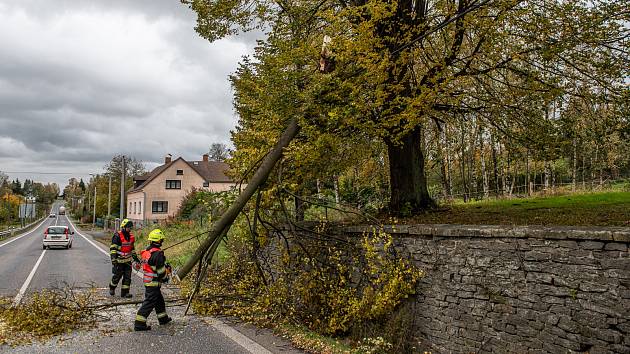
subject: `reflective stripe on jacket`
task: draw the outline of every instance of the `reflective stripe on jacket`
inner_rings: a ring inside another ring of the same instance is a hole
[[[121,241],[121,245],[118,251],[117,250],[118,258],[121,259],[130,258],[132,257],[132,253],[134,249],[134,243],[135,241],[134,236],[131,232],[129,238],[130,239],[126,239],[124,233],[121,231],[119,231],[119,236]]]
[[[160,282],[157,279],[160,273],[158,269],[154,266],[148,264],[149,260],[154,252],[161,251],[161,248],[153,247],[148,250],[143,250],[141,253],[141,259],[143,270],[144,275],[143,280],[145,286],[159,286]]]

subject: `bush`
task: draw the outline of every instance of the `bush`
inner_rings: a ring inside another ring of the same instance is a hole
[[[377,233],[366,237],[358,244],[329,240],[324,243],[298,243],[298,239],[291,239],[288,249],[282,247],[283,243],[272,244],[267,247],[276,250],[275,255],[281,255],[275,264],[260,264],[258,257],[254,257],[248,244],[233,237],[228,244],[230,255],[223,265],[210,273],[193,305],[196,312],[202,314],[235,316],[245,320],[264,325],[281,323],[302,325],[320,334],[358,338],[364,334],[371,335],[386,334],[381,340],[385,351],[395,352],[409,348],[411,331],[409,308],[404,305],[406,299],[415,293],[415,285],[423,273],[395,253],[391,234]]]
[[[176,215],[182,220],[196,220],[206,218],[209,216],[211,220],[222,214],[225,209],[232,203],[238,194],[235,190],[220,192],[214,192],[196,189],[193,188],[184,198]]]

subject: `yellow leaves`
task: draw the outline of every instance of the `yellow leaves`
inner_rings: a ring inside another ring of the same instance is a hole
[[[390,234],[376,231],[364,237],[358,244],[347,247],[331,242],[322,245],[304,244],[305,249],[297,247],[286,250],[281,243],[271,247],[281,247],[274,250],[273,271],[266,272],[268,284],[264,285],[247,248],[232,249],[233,253],[223,266],[209,274],[204,286],[194,304],[194,311],[202,314],[235,316],[262,325],[276,325],[280,323],[297,323],[323,335],[342,335],[366,323],[380,323],[387,320],[400,306],[404,300],[415,293],[415,286],[422,273],[408,262],[395,254],[395,244]],[[387,348],[387,341],[375,338],[373,343],[380,343]],[[360,344],[372,343],[370,338]],[[318,232],[325,233],[325,229],[318,228]]]
[[[11,307],[11,303],[5,299],[0,300],[0,344],[9,341],[13,343],[27,342],[35,338],[44,338],[69,332],[79,327],[90,325],[93,318],[93,311],[87,307],[90,297],[89,293],[74,294],[70,297],[57,291],[45,290],[39,293],[34,294],[24,302],[16,307]],[[10,333],[11,337],[5,337],[5,333]]]

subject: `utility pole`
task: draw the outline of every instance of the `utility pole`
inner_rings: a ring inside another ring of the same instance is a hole
[[[84,204],[83,210],[87,210],[87,215],[88,217],[89,215],[89,209],[91,205],[91,193],[89,187],[90,186],[86,187],[86,188],[88,195],[88,199],[87,204]],[[84,212],[83,211],[82,211],[81,215],[83,216],[87,216],[82,213]]]
[[[93,229],[95,228],[96,216],[96,205],[97,193],[97,189],[96,178],[95,180],[94,193],[94,197],[93,214]]]
[[[121,174],[121,178],[120,199],[120,219],[123,220],[125,216],[124,209],[125,211],[125,190],[126,168],[126,164],[125,157],[124,155],[120,158],[122,159],[121,168],[122,166]]]

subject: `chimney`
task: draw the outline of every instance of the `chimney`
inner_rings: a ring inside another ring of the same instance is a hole
[[[165,157],[165,164],[167,164],[171,162],[172,160],[172,156],[171,154],[167,154]]]
[[[203,162],[208,162],[209,160],[209,156],[208,154],[204,154],[203,157]]]

